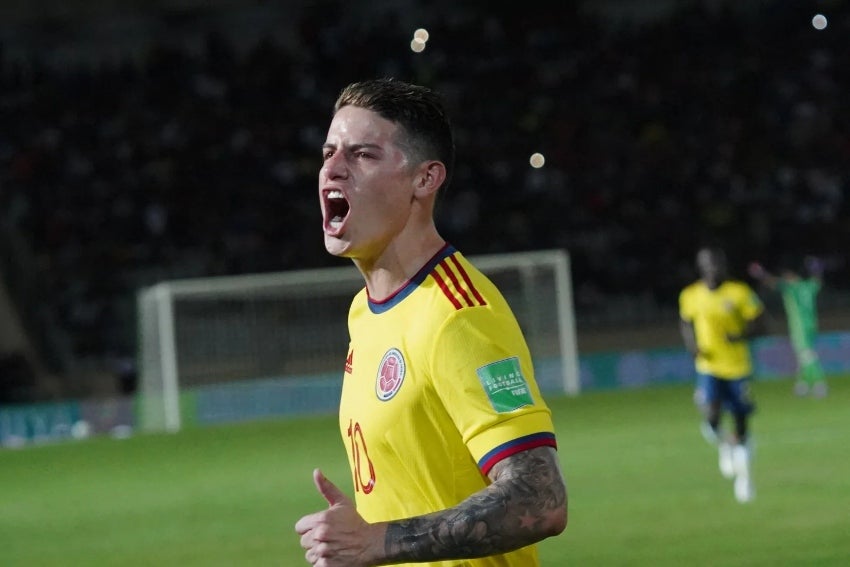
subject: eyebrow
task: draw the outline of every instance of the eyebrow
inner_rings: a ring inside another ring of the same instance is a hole
[[[355,151],[363,149],[369,149],[382,150],[384,149],[381,145],[369,143],[356,143],[346,147],[351,151]],[[335,149],[337,145],[327,142],[323,144],[322,149]]]

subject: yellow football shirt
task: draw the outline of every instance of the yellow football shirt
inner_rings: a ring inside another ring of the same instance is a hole
[[[339,416],[341,434],[348,454],[358,512],[369,522],[401,519],[451,508],[490,483],[486,475],[496,462],[517,452],[540,446],[556,446],[551,414],[535,382],[530,353],[514,315],[496,286],[448,244],[410,281],[384,302],[371,301],[364,288],[353,300],[349,316],[350,343],[345,370]],[[508,554],[485,558],[428,563],[433,566],[534,566],[538,564],[535,545]]]
[[[694,364],[698,372],[725,379],[736,379],[751,375],[752,365],[749,345],[744,341],[729,341],[727,336],[740,334],[748,322],[756,318],[764,309],[761,301],[757,295],[747,284],[737,281],[725,281],[717,288],[713,290],[700,280],[689,285],[680,293],[679,302],[680,315],[682,319],[693,324],[699,353]]]

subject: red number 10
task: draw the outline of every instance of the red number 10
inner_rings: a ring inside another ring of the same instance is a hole
[[[351,448],[352,458],[354,465],[354,482],[355,490],[360,491],[361,488],[365,495],[371,493],[374,488],[376,479],[374,468],[372,463],[368,456],[368,452],[360,424],[351,421],[347,432],[351,443]],[[368,465],[369,474],[369,478],[367,482],[363,481],[361,465],[361,449],[363,457]]]

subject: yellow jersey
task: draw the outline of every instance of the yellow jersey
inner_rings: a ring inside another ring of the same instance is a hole
[[[551,414],[536,385],[529,349],[513,313],[495,285],[448,244],[421,271],[391,297],[379,303],[370,299],[365,288],[354,297],[349,314],[350,343],[344,373],[339,422],[351,469],[357,510],[369,522],[397,520],[451,508],[490,483],[487,474],[498,461],[520,451],[541,446],[556,446]],[[538,566],[536,545],[505,554],[484,558],[426,563],[432,566],[453,567]]]
[[[748,323],[760,315],[764,309],[762,302],[755,292],[744,282],[726,280],[713,290],[700,280],[689,285],[679,294],[679,316],[685,321],[693,324],[697,346],[699,353],[695,361],[696,371],[724,379],[739,379],[752,374],[752,364],[749,346],[746,341],[728,341],[728,335],[739,335]]]

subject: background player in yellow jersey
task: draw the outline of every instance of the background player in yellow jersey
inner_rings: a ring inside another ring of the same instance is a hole
[[[496,287],[438,234],[433,217],[435,198],[449,184],[454,158],[453,134],[440,98],[428,88],[385,79],[351,84],[339,95],[324,146],[319,185],[325,245],[330,254],[351,258],[364,277],[366,286],[353,300],[349,314],[350,345],[346,356],[339,421],[350,464],[356,505],[317,469],[313,482],[330,507],[300,519],[295,526],[307,559],[312,565],[349,567],[409,563],[449,566],[537,566],[536,542],[564,531],[567,523],[567,493],[557,456],[551,415],[536,386],[530,354],[515,317]]]
[[[749,429],[749,418],[754,409],[750,386],[753,369],[748,340],[764,331],[764,307],[757,294],[744,282],[728,279],[726,257],[723,250],[707,247],[699,250],[695,259],[700,278],[680,292],[679,303],[681,333],[687,348],[694,358],[697,377],[696,402],[704,412],[703,434],[710,442],[718,444],[720,470],[725,477],[735,479],[734,492],[737,499],[742,502],[750,501],[755,495],[750,467],[751,451],[748,443]],[[723,409],[729,411],[734,421],[731,434],[727,437],[720,426]]]

